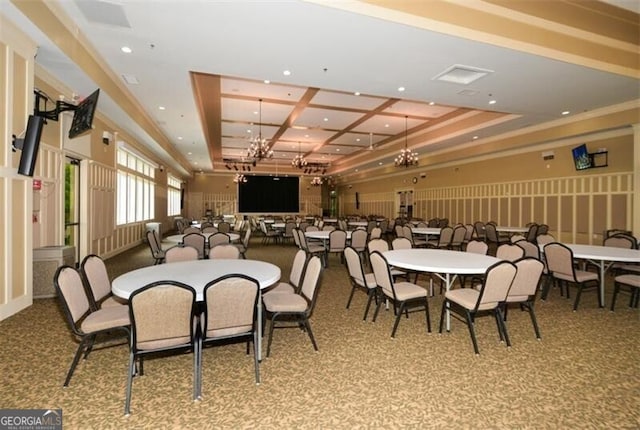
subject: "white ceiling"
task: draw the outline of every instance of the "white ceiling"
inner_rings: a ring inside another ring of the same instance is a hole
[[[117,77],[135,77],[139,84],[125,86],[190,165],[184,169],[104,91],[100,97],[99,110],[156,153],[168,165],[183,173],[213,169],[189,72],[221,76],[221,94],[219,118],[221,134],[208,143],[225,158],[239,159],[246,154],[248,131],[258,133],[258,99],[263,98],[261,134],[266,138],[279,137],[272,145],[277,159],[289,161],[300,150],[317,163],[335,163],[343,156],[405,141],[405,114],[409,133],[423,129],[441,116],[462,114],[468,109],[504,113],[502,120],[432,142],[410,142],[416,152],[453,147],[473,140],[560,118],[564,110],[579,113],[640,98],[640,83],[636,79],[401,24],[304,1],[123,1],[113,2],[78,0],[58,3]],[[98,87],[10,2],[2,1],[0,10],[33,38],[40,45],[35,62],[82,98]],[[433,78],[456,64],[490,70],[489,74],[468,85],[438,81]],[[392,163],[393,156],[362,158],[361,167]],[[610,1],[620,6],[638,10],[638,2]],[[315,92],[311,100],[300,102],[310,90]],[[129,46],[133,52],[125,55],[119,48]],[[374,110],[386,103],[391,105],[380,111]],[[289,117],[297,105],[296,118]]]

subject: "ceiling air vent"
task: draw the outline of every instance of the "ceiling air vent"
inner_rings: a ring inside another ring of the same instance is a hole
[[[76,4],[87,20],[94,23],[102,24],[116,27],[131,28],[130,24],[126,16],[124,9],[121,5],[103,1],[82,1],[76,0]]]
[[[455,64],[446,69],[442,72],[434,77],[433,80],[441,81],[458,84],[467,85],[493,72],[492,70],[483,69],[475,67]]]

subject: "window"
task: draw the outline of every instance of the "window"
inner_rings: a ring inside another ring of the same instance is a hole
[[[181,207],[180,201],[181,199],[181,184],[180,180],[168,174],[168,182],[167,201],[168,205],[167,210],[167,216],[173,216],[180,215]]]
[[[155,186],[154,178],[155,170],[155,166],[137,155],[122,147],[118,148],[117,157],[118,170],[117,171],[117,225],[150,220],[154,218]]]

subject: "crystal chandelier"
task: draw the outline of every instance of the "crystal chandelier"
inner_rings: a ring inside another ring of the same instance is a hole
[[[405,116],[405,148],[401,150],[400,154],[396,157],[395,162],[395,167],[407,167],[419,164],[418,163],[417,153],[415,153],[408,149],[407,140],[407,122],[408,116]]]
[[[261,116],[261,111],[262,99],[259,99],[259,132],[258,136],[253,137],[249,140],[250,144],[248,149],[247,156],[254,159],[254,161],[259,161],[263,159],[272,158],[273,156],[273,151],[269,147],[267,140],[262,137],[261,128],[262,123]]]
[[[292,166],[295,168],[302,169],[306,167],[308,163],[301,153],[300,148],[300,142],[299,145],[298,155],[295,156],[292,161]]]
[[[247,182],[247,178],[245,175],[238,173],[236,173],[233,179],[233,182],[236,183],[245,183]]]
[[[323,181],[321,177],[316,176],[316,177],[313,178],[310,183],[313,186],[318,186],[322,185]]]

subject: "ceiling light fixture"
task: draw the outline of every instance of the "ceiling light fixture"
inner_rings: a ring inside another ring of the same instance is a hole
[[[322,185],[323,181],[321,177],[315,176],[310,182],[311,185],[316,187]]]
[[[298,148],[298,153],[293,159],[291,163],[294,168],[302,169],[306,167],[308,163],[307,161],[301,153],[301,146],[299,141]]]
[[[408,116],[405,116],[405,148],[401,150],[400,154],[396,157],[395,162],[395,167],[408,167],[413,166],[418,164],[417,154],[408,149],[408,144],[407,137],[408,133],[407,124],[408,120]]]
[[[273,151],[269,147],[267,140],[262,138],[261,127],[262,126],[261,113],[262,99],[259,99],[259,135],[250,139],[250,144],[248,149],[247,156],[254,159],[254,162],[273,157]]]
[[[238,173],[234,176],[233,181],[235,183],[245,183],[247,182],[247,178],[245,175]]]

